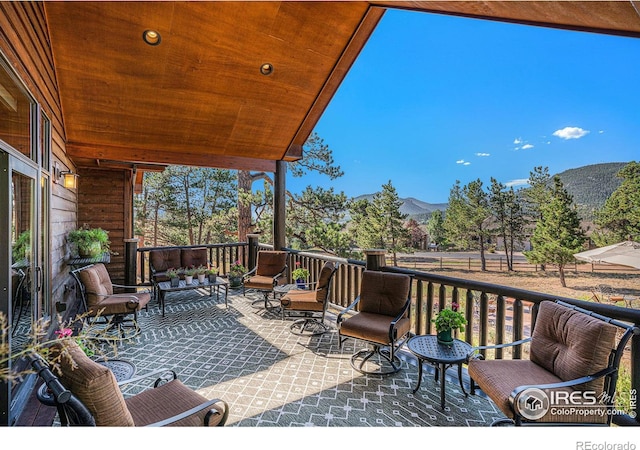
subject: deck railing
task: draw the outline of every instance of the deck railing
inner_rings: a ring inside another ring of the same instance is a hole
[[[531,336],[540,302],[560,300],[617,320],[640,326],[640,311],[633,309],[584,301],[482,282],[455,278],[407,269],[387,266],[380,269],[384,271],[407,274],[412,278],[412,294],[413,302],[411,308],[412,332],[416,334],[435,334],[435,328],[431,320],[439,310],[456,302],[468,321],[465,331],[456,336],[474,346],[482,346],[516,341]],[[340,309],[347,306],[359,295],[361,273],[365,270],[365,262],[287,249],[290,253],[291,268],[299,261],[302,267],[309,269],[312,280],[316,279],[324,262],[328,260],[339,262],[340,266],[333,283],[332,304]],[[640,393],[640,336],[633,336],[628,356],[631,380],[631,392]],[[519,359],[527,356],[528,346],[517,346],[513,352],[500,349],[490,352],[482,351],[486,358],[505,359]],[[639,408],[636,402],[631,404],[632,414],[622,414],[614,416],[614,424],[640,426],[638,419]]]
[[[457,337],[474,346],[480,346],[517,341],[529,336],[534,325],[539,305],[543,301],[560,300],[617,320],[640,326],[640,310],[573,299],[477,281],[462,279],[402,268],[383,266],[376,269],[390,272],[408,274],[412,279],[411,295],[413,299],[411,310],[412,332],[416,334],[430,334],[436,332],[431,320],[440,309],[451,306],[452,302],[456,302],[468,321],[465,331],[458,333]],[[294,282],[290,278],[291,269],[296,267],[296,263],[310,271],[310,282],[317,281],[322,265],[327,261],[333,261],[340,264],[333,281],[330,302],[335,309],[346,308],[360,294],[360,281],[367,264],[363,261],[334,257],[316,253],[286,249],[289,253],[287,281]],[[226,274],[228,266],[239,259],[249,268],[249,244],[245,243],[203,245],[190,247],[207,247],[210,252],[210,260],[218,267],[222,275]],[[640,336],[633,336],[628,354],[631,382],[631,392],[639,393],[640,389]],[[632,414],[619,414],[614,417],[614,424],[640,426],[638,403],[634,401],[631,405]],[[505,359],[525,358],[529,348],[525,346],[512,352],[501,350],[489,353],[483,352],[486,358]],[[149,251],[157,247],[138,248],[138,277],[144,284]],[[274,248],[268,245],[256,243],[256,250]]]

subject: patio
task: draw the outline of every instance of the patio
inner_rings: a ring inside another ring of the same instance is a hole
[[[417,374],[416,360],[404,351],[402,371],[392,376],[363,376],[350,367],[350,356],[355,351],[354,341],[348,340],[340,352],[335,328],[323,335],[314,337],[299,337],[289,332],[290,320],[282,321],[279,312],[253,307],[250,303],[262,295],[233,289],[229,293],[229,308],[225,308],[223,298],[210,297],[203,289],[171,293],[164,318],[155,302],[150,305],[149,311],[140,313],[141,334],[131,341],[120,345],[117,353],[105,356],[132,361],[140,374],[162,367],[175,369],[182,381],[208,398],[222,398],[230,404],[230,414],[227,427],[374,427],[487,426],[501,414],[489,400],[479,395],[465,397],[454,378],[447,382],[445,411],[441,410],[439,385],[427,367],[420,390],[413,395]],[[132,384],[124,390],[125,395],[137,393],[145,386]],[[326,321],[333,322],[336,316],[332,313]]]

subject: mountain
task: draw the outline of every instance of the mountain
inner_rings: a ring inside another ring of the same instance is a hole
[[[594,220],[594,212],[602,207],[607,199],[622,183],[622,179],[616,176],[619,170],[629,163],[623,162],[609,163],[595,164],[567,170],[557,174],[563,183],[568,193],[572,195],[580,216],[585,220]]]
[[[566,170],[557,174],[562,181],[568,193],[572,195],[580,216],[583,220],[592,221],[596,210],[600,209],[608,198],[621,184],[623,180],[615,176],[628,162],[615,162],[610,163],[594,164]],[[426,222],[435,210],[445,211],[448,205],[447,203],[432,204],[412,197],[400,198],[402,204],[399,211],[420,222]],[[375,194],[366,194],[354,197],[354,200],[364,199],[371,201]]]
[[[402,204],[400,207],[400,212],[407,215],[411,218],[413,218],[418,221],[426,221],[430,217],[432,212],[436,210],[445,211],[448,205],[447,203],[440,203],[434,204],[425,202],[412,197],[405,198],[400,198]],[[353,200],[358,200],[365,199],[368,201],[372,201],[374,194],[366,194],[355,197]]]

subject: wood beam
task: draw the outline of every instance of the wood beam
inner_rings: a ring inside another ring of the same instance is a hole
[[[206,154],[192,151],[177,152],[158,150],[159,151],[136,148],[126,148],[114,146],[101,146],[69,142],[66,147],[67,153],[71,159],[88,159],[120,161],[136,164],[154,163],[172,165],[182,165],[240,170],[276,172],[276,161],[244,157]]]
[[[326,81],[317,96],[312,106],[304,118],[297,132],[283,157],[284,161],[294,161],[302,157],[302,148],[311,133],[342,82],[384,14],[386,8],[371,6],[366,11],[361,22],[349,41]]]

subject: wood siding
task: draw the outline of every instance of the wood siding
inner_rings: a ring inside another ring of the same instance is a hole
[[[119,284],[124,284],[124,257],[125,253],[124,240],[132,237],[131,232],[132,184],[132,171],[115,170],[80,168],[79,175],[80,175],[78,193],[78,225],[88,224],[92,228],[101,228],[109,232],[112,253],[111,262],[107,267],[113,282]]]
[[[0,51],[51,122],[51,162],[59,166],[60,170],[77,170],[66,154],[65,132],[52,53],[43,4],[39,2],[0,2]],[[77,226],[77,200],[75,191],[66,189],[62,185],[52,183],[50,207],[51,283],[51,311],[55,310],[54,306],[56,302],[68,303],[73,301],[75,292],[66,261],[69,255],[66,243],[66,234]],[[72,289],[65,292],[65,285]]]

